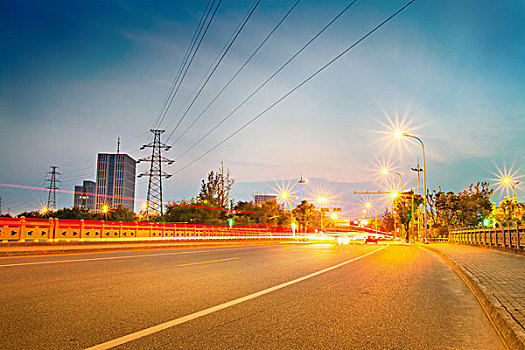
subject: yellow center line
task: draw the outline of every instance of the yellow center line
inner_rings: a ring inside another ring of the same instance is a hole
[[[191,263],[177,265],[177,267],[181,267],[193,265],[203,264],[219,262],[233,260],[240,259],[239,257],[235,257],[233,258],[229,258],[216,260],[206,261]]]

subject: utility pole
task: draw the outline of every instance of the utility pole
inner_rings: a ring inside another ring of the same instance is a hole
[[[120,148],[120,135],[118,136],[117,145],[117,154],[119,154]]]
[[[153,142],[143,145],[139,150],[143,150],[146,148],[152,148],[152,153],[150,157],[140,159],[136,162],[139,163],[145,161],[150,163],[149,171],[139,174],[137,177],[148,176],[149,178],[146,207],[145,212],[146,215],[152,214],[159,215],[163,215],[162,177],[168,178],[172,175],[162,171],[161,163],[167,163],[169,166],[175,162],[160,155],[162,150],[168,151],[171,147],[161,142],[161,135],[165,130],[152,129],[150,130],[154,135]]]
[[[56,192],[59,188],[57,187],[57,183],[60,183],[61,181],[57,179],[57,175],[61,175],[57,170],[58,166],[50,166],[51,170],[46,174],[50,176],[50,178],[45,180],[47,181],[45,182],[49,182],[49,186],[45,188],[49,189],[47,205],[48,210],[51,210],[56,211]]]
[[[2,215],[2,197],[0,197],[0,215]]]
[[[411,168],[412,171],[417,172],[418,182],[418,194],[421,195],[420,177],[420,173],[423,172],[423,169],[421,169],[419,164],[419,160],[418,159],[416,168]]]
[[[420,176],[421,172],[423,172],[423,170],[420,166],[419,164],[419,160],[418,158],[416,168],[411,168],[412,171],[417,172],[418,184],[418,194],[421,195]],[[418,239],[420,235],[421,211],[420,209],[417,222]],[[419,207],[421,210],[420,206]]]

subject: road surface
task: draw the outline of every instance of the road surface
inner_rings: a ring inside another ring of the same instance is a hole
[[[438,349],[503,349],[502,343],[477,301],[456,274],[433,253],[415,246],[393,245],[276,244],[252,246],[32,257],[0,259],[0,349],[104,349],[116,346],[120,349]]]

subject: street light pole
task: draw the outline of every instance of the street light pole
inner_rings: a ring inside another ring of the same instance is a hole
[[[299,181],[298,182],[300,185],[300,200],[302,204],[303,198],[303,183],[306,183],[307,181],[305,178],[304,180],[301,173],[301,177]]]
[[[425,239],[425,243],[428,243],[428,237],[427,218],[428,214],[427,209],[427,192],[426,179],[426,175],[425,150],[424,144],[423,142],[419,137],[405,133],[401,133],[402,134],[399,136],[403,136],[413,138],[419,141],[422,147],[423,163],[423,171],[424,193],[423,197],[424,201],[424,213],[425,213],[424,217]],[[396,137],[398,133],[396,131]]]

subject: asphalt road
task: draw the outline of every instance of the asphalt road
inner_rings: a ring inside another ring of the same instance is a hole
[[[503,349],[502,344],[480,306],[468,289],[452,270],[433,253],[415,246],[304,244],[276,244],[276,245],[51,256],[0,259],[0,349],[81,349],[101,345],[97,348],[144,349]]]

